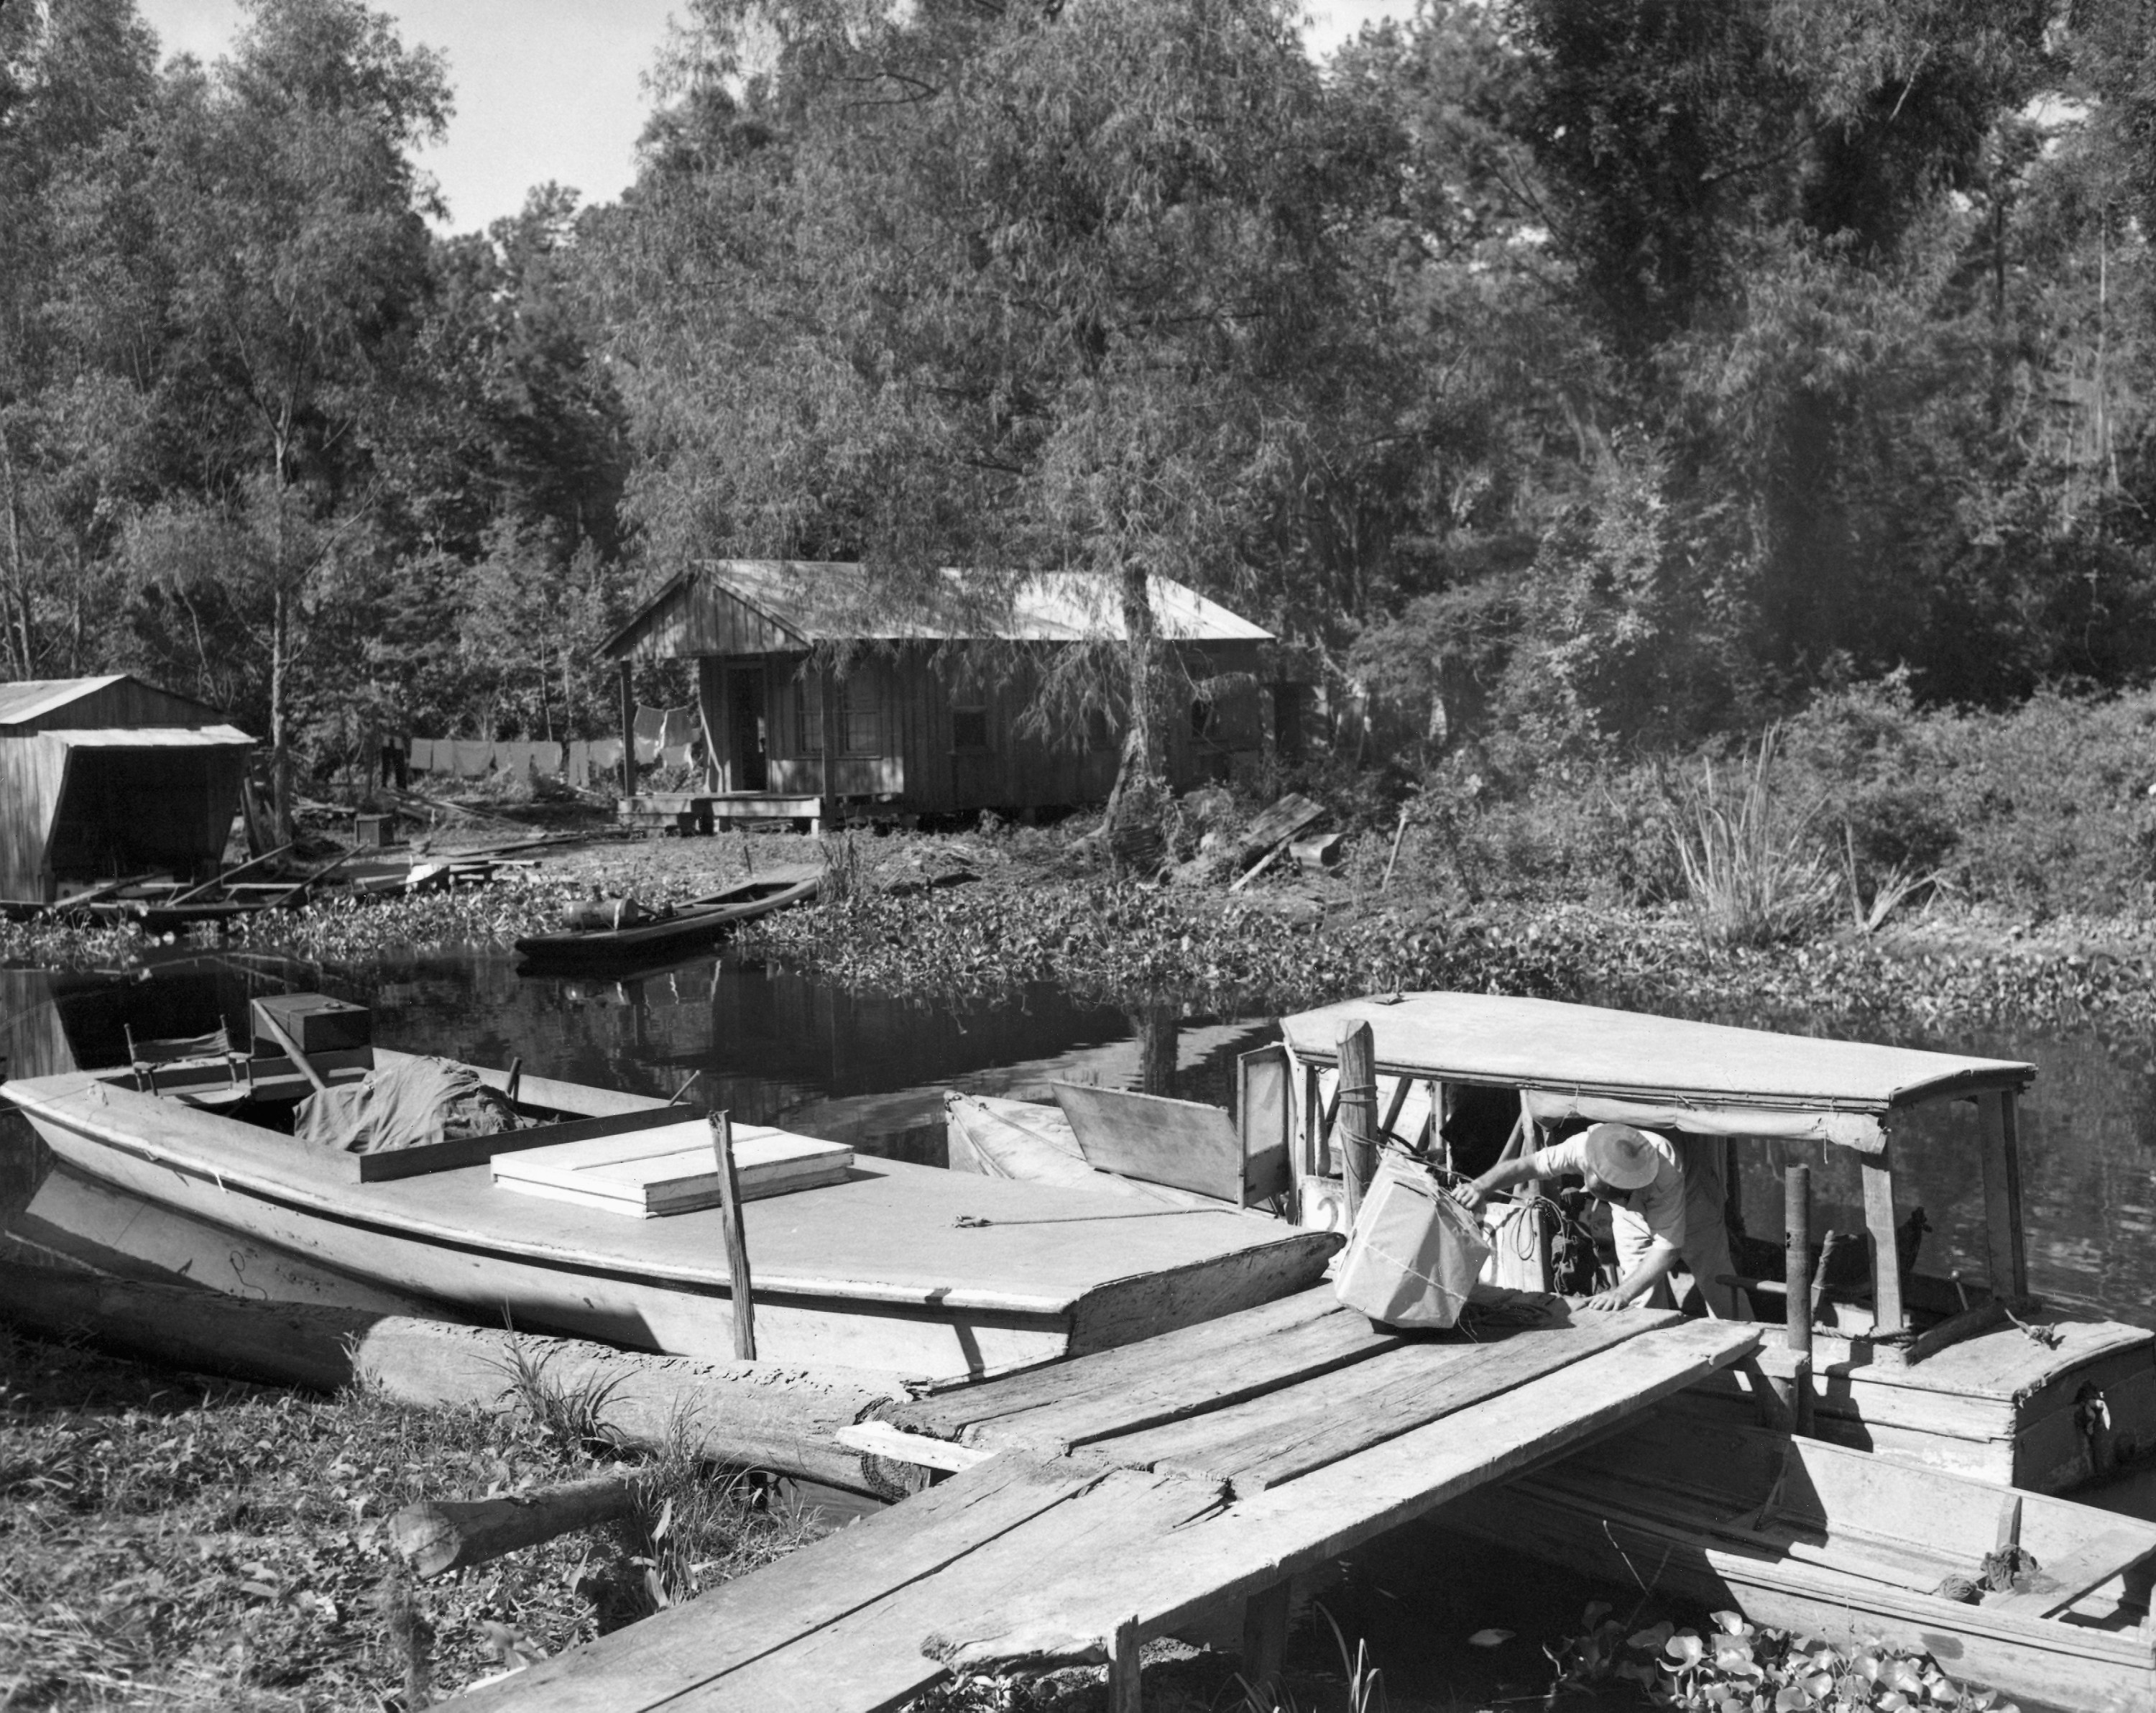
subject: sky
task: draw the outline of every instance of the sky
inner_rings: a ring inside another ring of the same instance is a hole
[[[445,53],[457,108],[444,140],[421,157],[449,203],[451,229],[474,230],[520,209],[530,187],[552,180],[576,188],[588,203],[613,200],[634,177],[634,148],[650,107],[644,82],[679,0],[371,0],[397,19],[405,44],[429,45]],[[185,52],[210,62],[226,51],[240,16],[237,0],[136,0],[167,55]],[[1307,0],[1312,50],[1327,52],[1367,22],[1412,13],[1412,0]]]

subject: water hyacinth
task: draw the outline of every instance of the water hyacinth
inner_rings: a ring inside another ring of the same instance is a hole
[[[1964,1709],[1969,1713],[2020,1713],[2015,1703],[2000,1700],[1994,1691],[1967,1690],[1946,1675],[1928,1654],[1874,1643],[1848,1651],[1807,1636],[1747,1623],[1738,1613],[1713,1613],[1714,1630],[1704,1634],[1665,1622],[1628,1636],[1609,1674],[1639,1683],[1657,1705],[1700,1713],[1904,1713],[1918,1709]]]

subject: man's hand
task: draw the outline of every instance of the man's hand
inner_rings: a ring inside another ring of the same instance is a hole
[[[1629,1299],[1620,1294],[1617,1289],[1613,1288],[1600,1292],[1589,1298],[1581,1306],[1584,1309],[1599,1312],[1608,1312],[1621,1310],[1630,1306]]]
[[[1491,1193],[1476,1180],[1469,1180],[1455,1186],[1452,1191],[1455,1197],[1471,1212],[1480,1214],[1491,1199]]]

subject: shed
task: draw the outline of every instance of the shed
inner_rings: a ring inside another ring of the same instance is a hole
[[[901,611],[878,601],[870,574],[854,563],[721,560],[691,566],[660,587],[604,646],[624,669],[635,659],[695,659],[713,811],[721,818],[815,815],[828,796],[933,815],[1067,805],[1105,798],[1117,773],[1121,736],[1106,721],[1057,741],[1020,729],[1038,683],[1040,653],[1076,643],[1122,639],[1121,608],[1107,580],[1079,572],[1034,574],[1008,604],[991,600],[981,579],[947,569],[932,599]],[[1168,734],[1169,771],[1176,789],[1229,777],[1257,760],[1266,728],[1255,671],[1270,633],[1178,583],[1153,576],[1151,599],[1162,633],[1199,692]],[[819,645],[863,645],[860,658],[833,682],[812,659]],[[983,671],[965,671],[968,649],[979,646]],[[1019,645],[1018,670],[1009,670],[1009,645]]]
[[[218,710],[121,674],[108,676],[0,683],[0,898],[52,902],[67,881],[95,882],[136,873],[168,872],[191,879],[213,869],[226,848],[252,738],[228,723]]]

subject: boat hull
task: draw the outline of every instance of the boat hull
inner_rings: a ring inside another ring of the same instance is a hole
[[[1444,1524],[1576,1572],[1743,1613],[1747,1618],[1853,1649],[1873,1642],[1929,1653],[1951,1677],[2057,1713],[2129,1713],[2156,1705],[2156,1638],[2147,1614],[2156,1526],[2061,1500],[2022,1494],[2016,1502],[2020,1540],[2042,1565],[2062,1566],[2089,1542],[2117,1541],[2116,1568],[2054,1618],[1949,1599],[1933,1592],[1948,1574],[1975,1575],[1998,1530],[2002,1495],[1994,1485],[1818,1442],[1711,1426],[1666,1404],[1616,1439],[1446,1508]]]
[[[933,1169],[870,1160],[849,1183],[750,1205],[758,1357],[937,1379],[991,1373],[1122,1342],[1263,1301],[1314,1281],[1335,1246],[1290,1235],[1255,1241],[1249,1222],[1222,1214],[1217,1237],[1176,1230],[1111,1199],[965,1179]],[[644,1221],[525,1197],[493,1186],[484,1165],[386,1183],[352,1185],[276,1165],[307,1163],[290,1140],[228,1121],[80,1077],[40,1080],[69,1088],[59,1099],[36,1099],[29,1084],[2,1084],[64,1166],[126,1195],[305,1263],[318,1272],[448,1304],[477,1319],[711,1360],[733,1357],[731,1299],[715,1211]],[[1028,1283],[1026,1227],[1041,1227],[1050,1261],[1038,1289]],[[969,1248],[984,1259],[971,1278],[963,1258]]]
[[[680,958],[707,948],[738,925],[813,899],[820,887],[820,873],[810,872],[776,890],[736,902],[712,902],[708,908],[687,909],[675,916],[616,929],[570,930],[516,939],[514,949],[531,965],[552,970],[613,969]]]

